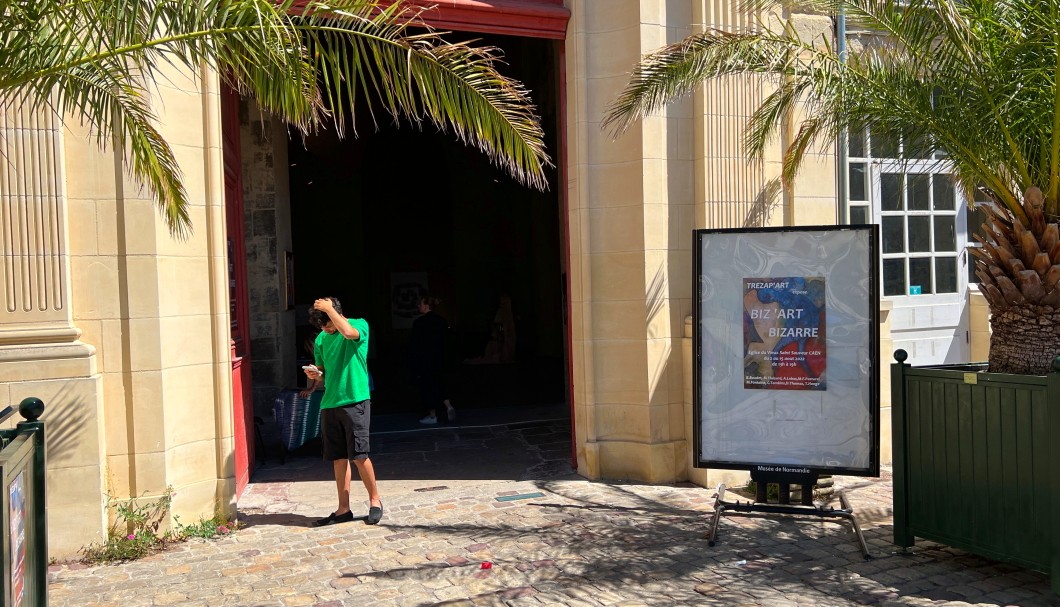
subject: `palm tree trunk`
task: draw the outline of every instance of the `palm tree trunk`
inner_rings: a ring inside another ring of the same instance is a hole
[[[1054,358],[1060,355],[1060,226],[1052,216],[1048,222],[1044,213],[1045,201],[1041,190],[1033,185],[1024,192],[1020,216],[1005,206],[998,212],[988,205],[981,206],[990,217],[976,238],[984,246],[967,249],[976,259],[976,274],[980,280],[980,291],[990,305],[992,334],[990,340],[989,371],[1001,373],[1043,375],[1050,371]]]
[[[1053,359],[1060,354],[1060,311],[1051,307],[1025,304],[1010,306],[1003,311],[992,310],[991,324],[992,334],[990,341],[989,368],[990,372],[1025,374],[1047,374],[1050,370]]]

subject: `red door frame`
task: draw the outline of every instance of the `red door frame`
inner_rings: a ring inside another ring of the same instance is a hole
[[[239,119],[239,96],[233,89],[223,84],[221,94],[221,108],[224,173],[225,209],[229,286],[234,442],[234,459],[236,495],[240,496],[247,484],[254,466],[255,456],[251,363],[249,343],[249,311],[244,228],[242,176]]]
[[[562,0],[405,0],[405,2],[423,9],[421,18],[434,28],[442,30],[456,30],[564,40],[566,35],[566,28],[570,15],[569,10],[562,6]]]
[[[570,11],[562,5],[563,0],[402,0],[413,10],[421,10],[419,17],[425,23],[438,30],[467,31],[564,40]],[[292,11],[298,11],[308,5],[308,0],[298,0],[292,4]],[[380,5],[392,5],[395,0],[377,0]]]

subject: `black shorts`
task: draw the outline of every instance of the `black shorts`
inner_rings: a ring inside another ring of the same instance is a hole
[[[343,459],[367,459],[369,454],[370,399],[353,404],[321,410],[321,434],[324,459],[332,461]]]

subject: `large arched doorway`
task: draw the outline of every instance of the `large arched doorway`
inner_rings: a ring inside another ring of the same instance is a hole
[[[559,184],[553,169],[549,192],[536,192],[517,183],[478,151],[431,127],[372,125],[367,111],[359,111],[358,137],[341,139],[333,132],[292,138],[288,149],[296,304],[299,313],[317,297],[329,293],[341,298],[348,314],[369,319],[373,330],[370,366],[375,379],[377,411],[416,412],[419,404],[408,377],[407,350],[416,292],[427,291],[441,300],[439,310],[452,326],[449,375],[453,401],[466,409],[566,405],[563,254]],[[555,41],[485,34],[478,41],[505,49],[505,72],[527,84],[545,121],[549,150],[557,151],[558,93],[554,67],[558,61]],[[297,341],[302,344],[311,331],[302,313],[297,315]],[[493,344],[503,332],[508,353],[494,356]],[[495,322],[511,304],[509,328]]]
[[[430,127],[372,125],[368,112],[358,112],[357,137],[340,138],[327,131],[306,138],[274,128],[247,103],[240,118],[247,199],[245,223],[256,414],[268,419],[276,392],[303,384],[300,366],[308,354],[304,342],[311,334],[306,313],[314,298],[328,294],[342,298],[348,316],[365,317],[372,325],[373,432],[378,418],[394,416],[414,425],[421,410],[406,365],[410,322],[407,295],[422,285],[443,301],[439,309],[452,325],[451,398],[461,411],[460,424],[491,423],[570,414],[569,348],[563,164],[563,39],[567,13],[557,0],[512,0],[481,2],[459,0],[438,9],[433,25],[456,30],[445,37],[499,47],[506,56],[502,71],[526,84],[543,119],[549,152],[557,166],[549,176],[549,191],[542,193],[520,186],[481,153]],[[510,300],[515,344],[511,359],[476,365],[486,352],[498,307]]]

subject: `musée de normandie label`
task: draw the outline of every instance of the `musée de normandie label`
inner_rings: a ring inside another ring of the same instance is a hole
[[[796,390],[826,390],[825,277],[767,277],[763,278],[744,278],[743,292],[744,374],[744,387],[750,389]]]
[[[780,465],[755,465],[752,469],[756,472],[770,472],[777,473],[800,474],[811,474],[811,469],[804,467],[792,467]]]

